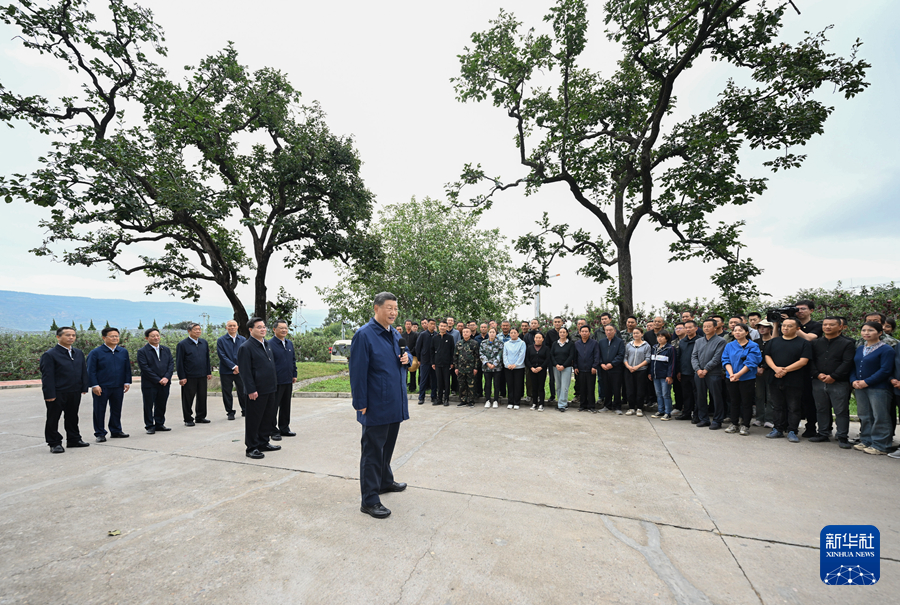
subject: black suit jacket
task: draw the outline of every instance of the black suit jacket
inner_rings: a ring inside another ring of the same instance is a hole
[[[241,345],[238,351],[238,364],[245,394],[257,393],[261,395],[273,393],[277,390],[277,381],[276,368],[273,353],[267,342],[262,343],[251,337]]]
[[[85,356],[81,350],[72,348],[72,358],[70,358],[67,349],[59,344],[42,354],[40,361],[40,367],[44,399],[55,399],[58,394],[77,392],[83,393],[88,391],[89,387]]]
[[[180,341],[176,347],[176,359],[179,379],[206,377],[212,374],[209,348],[206,340],[201,337],[196,345],[190,338],[186,338]]]
[[[432,333],[426,330],[417,337],[415,354],[418,358],[420,363],[430,367],[432,365],[433,353],[433,348],[432,340],[438,333]]]
[[[160,351],[159,358],[152,346],[149,343],[137,351],[137,360],[141,374],[141,389],[153,388],[159,386],[159,382],[162,378],[166,378],[171,382],[172,377],[174,370],[174,361],[169,348],[160,344]]]

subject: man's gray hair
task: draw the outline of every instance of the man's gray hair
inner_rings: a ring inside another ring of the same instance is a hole
[[[374,298],[374,306],[383,306],[386,301],[398,301],[397,297],[393,294],[389,292],[382,292],[377,294]]]

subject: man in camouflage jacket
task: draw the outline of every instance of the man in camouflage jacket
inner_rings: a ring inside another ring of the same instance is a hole
[[[462,331],[462,339],[457,343],[454,353],[454,362],[455,372],[458,377],[460,402],[458,407],[467,405],[473,407],[475,400],[474,386],[480,354],[479,345],[472,337],[471,330],[466,326]]]

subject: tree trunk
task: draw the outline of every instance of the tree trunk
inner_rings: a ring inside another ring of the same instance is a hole
[[[617,263],[619,283],[619,321],[624,327],[625,319],[634,313],[633,294],[632,260],[629,243],[627,241],[618,247],[618,263]]]
[[[239,334],[249,338],[249,330],[247,326],[249,319],[245,306],[238,297],[233,289],[223,287],[223,290],[232,306],[234,313],[233,319],[238,323],[238,328]]]
[[[254,316],[267,320],[267,292],[266,279],[269,257],[257,254],[257,270],[255,280]]]

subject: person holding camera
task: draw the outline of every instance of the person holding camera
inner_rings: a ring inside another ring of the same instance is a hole
[[[810,344],[806,339],[798,337],[801,322],[793,316],[782,320],[781,329],[782,335],[769,343],[766,350],[765,362],[773,372],[770,384],[770,394],[773,404],[775,420],[773,429],[766,438],[783,438],[786,431],[788,440],[797,444],[800,440],[797,434],[802,413],[803,374],[809,372],[799,371],[808,364],[812,354]]]

